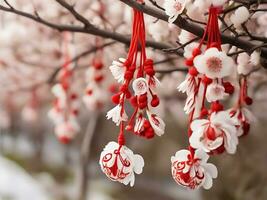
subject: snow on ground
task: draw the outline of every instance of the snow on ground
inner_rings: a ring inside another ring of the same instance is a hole
[[[48,194],[37,181],[33,178],[23,169],[13,162],[1,156],[0,157],[0,200],[6,199],[15,200],[25,200],[29,199],[40,200],[49,200],[51,199]]]

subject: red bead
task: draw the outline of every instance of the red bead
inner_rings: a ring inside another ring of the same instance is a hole
[[[154,76],[155,74],[155,72],[153,68],[150,68],[145,70],[146,74],[150,76]]]
[[[213,80],[205,76],[202,78],[202,82],[206,85],[207,85],[211,84]]]
[[[78,98],[78,96],[77,95],[73,93],[73,95],[72,93],[70,97],[72,101],[73,100],[74,100]]]
[[[234,86],[229,82],[224,82],[223,85],[225,89],[225,92],[229,94],[233,94],[235,90]]]
[[[193,57],[195,57],[201,54],[201,52],[200,48],[195,48],[192,53]]]
[[[189,70],[189,74],[192,76],[197,76],[198,74],[198,72],[196,68],[195,67],[191,67]]]
[[[155,135],[153,128],[151,132],[151,129],[148,129],[145,133],[145,137],[148,139],[150,139],[154,137]]]
[[[252,105],[253,103],[253,99],[247,96],[245,99],[245,103],[248,105]]]
[[[119,104],[120,102],[120,93],[113,95],[112,98],[112,102],[115,104]]]
[[[93,61],[93,65],[95,69],[99,70],[103,68],[103,64],[101,60],[96,59]]]
[[[104,78],[104,76],[102,75],[96,75],[94,78],[95,82],[101,82]]]
[[[185,65],[189,67],[193,66],[193,58],[190,58],[185,60]]]
[[[69,144],[71,140],[70,139],[69,137],[65,136],[60,136],[59,139],[60,142],[64,144]]]
[[[146,59],[144,63],[144,65],[152,65],[152,67],[154,63],[152,59]]]
[[[140,109],[145,109],[147,106],[147,102],[143,102],[145,103],[139,103],[138,106]]]
[[[74,116],[78,116],[79,112],[79,110],[75,109],[73,111],[72,109],[72,113]]]
[[[150,122],[147,120],[145,120],[143,125],[145,129],[147,129],[151,127]]]
[[[142,94],[144,95],[140,95],[138,99],[138,102],[141,103],[147,103],[147,94]]]
[[[204,107],[201,111],[200,116],[200,118],[203,118],[208,115],[208,110],[205,108]]]
[[[211,105],[211,110],[214,112],[218,112],[223,110],[224,109],[223,105],[217,102],[213,102]]]
[[[153,107],[157,107],[158,106],[160,102],[159,98],[155,95],[152,100],[151,103],[152,108]]]

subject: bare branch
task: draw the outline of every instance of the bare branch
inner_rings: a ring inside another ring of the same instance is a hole
[[[157,0],[149,0],[154,6],[164,11],[166,10],[163,8],[164,7],[159,6],[157,2],[155,1]]]
[[[59,31],[67,31],[71,32],[84,33],[102,37],[105,38],[109,38],[122,43],[129,45],[131,39],[130,36],[125,36],[121,34],[114,32],[104,30],[94,27],[96,26],[90,27],[85,27],[72,25],[68,25],[56,24],[45,20],[38,15],[39,14],[35,15],[12,8],[13,9],[0,5],[0,10],[1,10],[15,14],[22,16],[35,21],[42,24]],[[147,41],[145,46],[160,50],[169,48],[173,47],[168,44],[152,41]],[[179,55],[182,55],[182,52],[180,52]]]
[[[57,2],[62,6],[68,10],[77,20],[83,23],[85,27],[92,27],[93,25],[84,17],[77,12],[74,8],[74,6],[72,6],[65,1],[63,0],[54,0]]]
[[[145,13],[149,15],[167,22],[168,21],[168,17],[163,11],[157,10],[148,6],[139,4],[134,0],[119,0],[122,2]],[[178,17],[174,23],[176,25],[182,29],[183,29],[197,36],[202,37],[202,36],[204,32],[203,28],[195,24],[191,23],[190,23],[180,16],[178,16]],[[222,34],[222,42],[225,43],[233,45],[237,47],[246,51],[249,51],[255,47],[256,46],[252,43],[242,39]],[[261,56],[267,59],[267,49],[263,48],[261,52]],[[252,0],[252,2],[256,3],[258,1],[256,0]]]

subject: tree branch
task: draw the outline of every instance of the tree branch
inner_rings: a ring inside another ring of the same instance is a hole
[[[65,1],[63,0],[54,0],[57,2],[62,6],[68,10],[77,20],[83,23],[85,27],[93,27],[93,25],[84,17],[77,12],[74,8],[74,6],[72,6]]]
[[[81,33],[85,33],[105,38],[109,38],[114,40],[125,44],[129,46],[131,38],[130,36],[126,36],[118,33],[104,30],[98,28],[94,26],[85,27],[81,26],[69,25],[56,24],[45,20],[38,15],[39,14],[36,15],[21,11],[14,8],[11,8],[0,5],[0,10],[1,10],[15,14],[19,15],[32,20],[39,23],[47,26],[56,30],[61,31],[59,32],[65,31]],[[173,47],[168,44],[148,40],[146,43],[147,47],[149,47],[160,50],[165,49],[167,49]],[[182,55],[182,51],[177,54]]]
[[[126,4],[131,7],[141,11],[149,15],[159,19],[167,22],[168,21],[168,17],[163,11],[157,10],[148,6],[139,3],[134,0],[119,0],[122,2]],[[203,28],[195,24],[187,22],[186,19],[185,19],[180,16],[178,16],[178,17],[174,23],[176,25],[182,29],[183,29],[197,36],[202,37],[204,32]],[[244,50],[249,51],[255,47],[253,43],[234,37],[223,34],[221,36],[223,44],[224,43],[225,43],[233,45],[239,48]],[[267,59],[267,50],[266,48],[262,48],[261,52],[261,56],[266,59]],[[252,1],[254,2],[255,1],[256,3],[256,0]]]

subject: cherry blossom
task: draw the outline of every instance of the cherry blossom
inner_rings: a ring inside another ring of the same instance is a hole
[[[148,90],[148,84],[146,79],[142,78],[137,78],[139,79],[135,79],[132,84],[133,89],[135,93],[135,95],[141,95],[145,94]]]
[[[201,187],[205,189],[210,189],[212,186],[213,182],[212,178],[217,178],[217,174],[218,174],[216,166],[210,163],[207,163],[209,157],[203,150],[199,149],[197,149],[194,154],[194,155],[188,150],[181,150],[176,152],[175,156],[171,156],[172,170],[172,175],[174,179],[177,183],[178,184],[187,188],[193,189],[197,189]]]
[[[194,58],[194,64],[197,69],[200,73],[204,74],[208,77],[213,79],[214,78],[222,78],[231,75],[235,66],[235,64],[232,58],[226,55],[226,53],[220,51],[216,48],[210,48],[202,55],[200,55]]]
[[[107,116],[106,114],[107,119],[112,119],[113,123],[114,122],[118,127],[119,125],[122,121],[127,121],[128,119],[128,117],[125,111],[123,110],[121,105],[118,105],[114,107],[114,108],[107,112]]]
[[[165,12],[169,17],[169,23],[173,23],[177,18],[183,11],[185,9],[186,3],[189,1],[187,0],[165,0],[164,3],[163,7],[165,8]]]
[[[240,53],[237,57],[237,71],[238,73],[243,75],[247,75],[255,69],[255,67],[259,65],[260,61],[260,52],[256,51],[255,51],[250,55],[245,52],[244,53]]]
[[[126,185],[130,184],[130,186],[133,186],[135,181],[135,173],[137,174],[141,174],[143,170],[144,165],[144,161],[142,157],[138,154],[134,154],[130,149],[125,146],[120,146],[118,143],[114,142],[109,142],[105,147],[101,154],[99,162],[100,165],[102,170],[106,175],[109,178],[113,181],[117,181]]]
[[[225,99],[228,95],[229,96],[226,92],[225,94],[225,89],[221,84],[215,83],[211,83],[213,84],[208,85],[206,94],[206,98],[208,102],[212,102]]]
[[[248,20],[249,16],[249,12],[247,8],[245,6],[241,6],[243,7],[239,7],[237,10],[236,9],[234,13],[230,18],[230,19],[233,24],[237,29],[241,27],[241,24]]]
[[[70,142],[77,134],[80,130],[80,127],[75,120],[70,119],[69,121],[65,121],[62,123],[57,124],[55,128],[55,132],[61,142],[66,144]]]
[[[169,27],[168,29],[168,24],[164,23],[166,22],[159,21],[155,23],[154,20],[148,25],[148,31],[151,36],[156,40],[154,41],[158,41],[158,42],[166,40],[167,38],[170,34]]]
[[[189,140],[192,147],[198,149],[198,148],[202,149],[206,152],[216,152],[216,150],[219,152],[223,151],[225,147],[225,149],[229,154],[235,154],[238,142],[237,134],[237,130],[236,126],[239,125],[237,121],[230,117],[229,113],[226,111],[222,111],[217,113],[212,113],[209,120],[205,119],[198,119],[193,121],[191,125],[192,134]]]
[[[123,82],[124,78],[125,69],[124,66],[124,62],[127,61],[123,58],[120,58],[119,61],[113,61],[111,66],[109,68],[111,72],[114,77],[119,83],[122,82]]]

